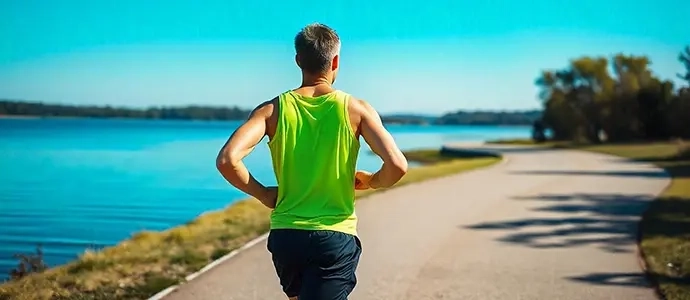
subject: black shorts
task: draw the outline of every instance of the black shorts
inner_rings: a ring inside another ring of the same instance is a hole
[[[267,243],[269,251],[272,255],[272,259],[283,290],[288,297],[294,297],[299,296],[299,300],[345,300],[354,288],[357,282],[355,273],[361,252],[361,243],[356,236],[334,231],[319,230],[275,229],[270,232]]]

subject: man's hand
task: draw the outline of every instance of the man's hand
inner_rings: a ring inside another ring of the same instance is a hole
[[[276,186],[269,186],[271,187],[266,187],[265,191],[260,195],[259,201],[267,207],[271,209],[274,209],[276,205],[277,201],[278,193],[278,187]]]
[[[371,188],[370,183],[372,177],[372,173],[365,171],[360,171],[362,170],[355,172],[355,190],[366,190]]]

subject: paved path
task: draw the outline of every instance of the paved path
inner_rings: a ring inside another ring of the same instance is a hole
[[[358,272],[359,284],[349,299],[412,299],[416,300],[429,299],[574,299],[618,299],[622,300],[655,299],[653,292],[646,284],[635,255],[636,224],[647,203],[666,186],[668,180],[664,172],[648,165],[629,162],[608,156],[582,152],[463,144],[454,146],[490,148],[504,153],[506,161],[488,168],[402,187],[374,195],[357,203],[363,252]],[[166,300],[218,299],[284,299],[272,267],[266,245],[262,242],[186,284],[168,296]]]

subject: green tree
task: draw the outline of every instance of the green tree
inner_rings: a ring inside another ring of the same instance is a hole
[[[676,95],[672,96],[666,108],[666,113],[667,117],[665,123],[669,131],[669,134],[674,137],[690,137],[690,115],[690,46],[686,46],[679,54],[678,59],[685,68],[685,74],[678,74],[678,77],[682,79],[687,83],[685,87],[681,87]]]
[[[690,92],[681,92],[675,95],[672,82],[656,78],[650,69],[651,62],[647,56],[616,54],[609,60],[604,57],[591,57],[585,56],[572,60],[564,69],[543,71],[534,83],[540,88],[538,95],[544,106],[542,118],[543,125],[552,131],[554,139],[597,142],[601,132],[606,133],[607,138],[614,141],[641,139],[658,139],[673,136],[690,137],[690,122],[687,117],[690,113]],[[683,63],[690,67],[690,47],[681,55]]]
[[[678,77],[686,81],[690,87],[690,46],[686,46],[686,48],[679,54],[678,58],[680,62],[684,65],[685,69],[685,74],[678,74]]]
[[[599,130],[601,126],[601,107],[606,98],[613,90],[614,82],[607,70],[607,59],[603,57],[583,57],[572,60],[566,69],[546,71],[535,81],[540,88],[539,96],[545,105],[544,120],[545,125],[552,129],[555,138],[560,139],[587,140],[597,140]]]
[[[607,125],[604,130],[615,140],[626,140],[644,137],[646,131],[645,122],[655,122],[658,118],[658,100],[646,101],[655,98],[656,91],[654,83],[658,82],[649,69],[650,60],[644,56],[617,54],[612,61],[612,67],[616,79],[614,91],[607,106]],[[640,97],[643,90],[647,93]]]
[[[543,103],[545,109],[542,117],[543,125],[551,129],[553,138],[559,140],[569,139],[573,138],[577,130],[578,124],[576,120],[576,115],[575,108],[565,101],[567,92],[561,80],[562,76],[558,71],[548,70],[542,72],[541,76],[536,79],[535,84],[540,88],[539,97]]]

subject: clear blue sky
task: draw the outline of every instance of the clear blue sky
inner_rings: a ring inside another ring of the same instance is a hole
[[[59,103],[123,105],[130,106],[201,104],[253,106],[299,84],[299,72],[293,61],[292,38],[303,25],[316,21],[326,23],[338,31],[343,42],[341,60],[342,68],[337,87],[369,101],[382,112],[411,112],[436,113],[459,109],[522,109],[539,107],[533,82],[541,69],[563,67],[570,58],[584,54],[607,55],[619,52],[650,55],[655,73],[669,79],[682,69],[676,58],[681,49],[690,42],[690,28],[684,20],[690,11],[690,0],[637,0],[423,1],[363,0],[305,1],[273,1],[89,0],[0,0],[0,98],[35,100]]]

